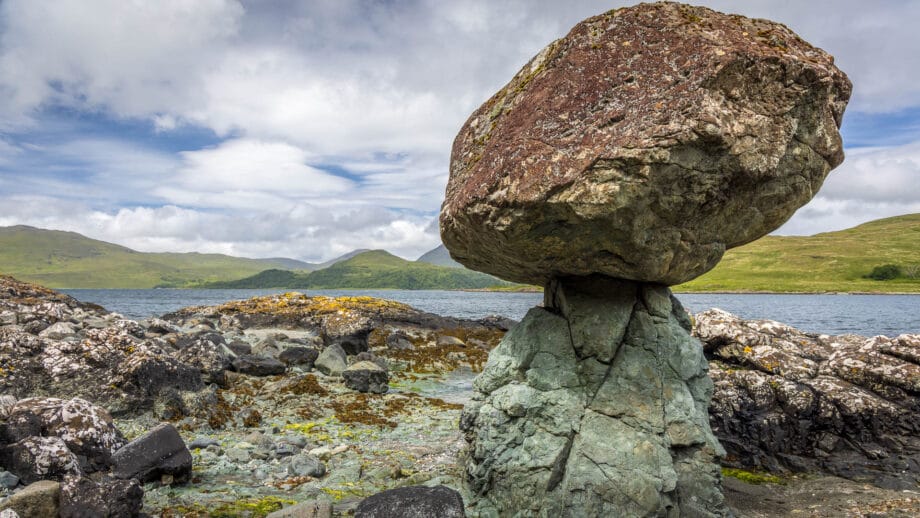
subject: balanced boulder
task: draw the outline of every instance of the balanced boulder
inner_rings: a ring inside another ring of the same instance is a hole
[[[568,35],[546,47],[469,118],[454,141],[446,198],[440,216],[441,236],[452,257],[467,267],[513,281],[543,285],[553,276],[601,274],[619,278],[673,285],[695,278],[715,266],[727,248],[743,245],[777,228],[816,193],[829,171],[844,160],[839,128],[852,85],[827,53],[810,45],[782,24],[673,3],[655,3],[614,10],[578,23]]]
[[[469,118],[454,142],[447,191],[440,217],[441,237],[454,259],[468,267],[510,280],[544,286],[544,308],[534,308],[505,336],[474,383],[475,397],[464,409],[460,425],[470,446],[464,469],[472,505],[481,516],[658,516],[727,517],[718,460],[725,452],[710,428],[708,412],[713,386],[700,342],[691,336],[689,317],[667,287],[701,275],[716,265],[726,249],[747,243],[779,227],[817,192],[829,171],[844,159],[838,130],[852,86],[827,53],[806,43],[783,25],[670,2],[614,10],[578,23],[567,36],[549,45]]]

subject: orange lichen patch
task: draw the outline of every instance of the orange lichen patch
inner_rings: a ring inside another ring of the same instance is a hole
[[[259,313],[266,313],[289,316],[318,316],[348,313],[367,313],[378,314],[414,312],[413,308],[405,304],[393,301],[365,296],[346,296],[342,297],[310,296],[294,292],[284,294],[255,297],[246,300],[230,302],[217,307],[218,312],[227,314],[240,313],[254,314]],[[190,312],[203,308],[189,308]]]

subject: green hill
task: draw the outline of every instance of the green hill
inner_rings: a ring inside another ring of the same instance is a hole
[[[11,275],[19,279],[57,288],[128,288],[187,287],[207,282],[240,278],[271,268],[286,267],[291,259],[247,259],[218,254],[180,253],[142,253],[117,245],[88,238],[77,233],[39,229],[26,226],[0,227],[0,272]]]
[[[351,288],[376,289],[475,289],[507,284],[491,276],[465,269],[441,266],[404,260],[381,249],[364,252],[326,268],[309,273],[299,273],[270,270],[237,281],[209,283],[203,287],[216,288],[259,288],[328,289]]]
[[[850,229],[804,237],[796,236],[770,236],[728,251],[717,267],[703,276],[676,287],[675,291],[691,292],[710,291],[834,292],[920,292],[920,214],[910,214],[869,222]],[[890,264],[898,266],[901,273],[897,278],[882,281],[865,278],[874,268]]]
[[[463,268],[463,265],[453,260],[445,246],[443,244],[427,252],[417,259],[416,262],[432,264],[442,266],[457,268]]]

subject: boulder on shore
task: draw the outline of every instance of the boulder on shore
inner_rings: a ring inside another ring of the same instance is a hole
[[[447,192],[440,216],[441,237],[453,258],[467,267],[513,281],[544,286],[551,277],[595,274],[672,285],[690,280],[713,268],[728,248],[743,245],[777,228],[816,194],[828,172],[844,160],[839,129],[852,86],[828,54],[804,41],[783,24],[664,1],[613,10],[578,23],[567,35],[544,48],[505,86],[471,115],[454,141]]]

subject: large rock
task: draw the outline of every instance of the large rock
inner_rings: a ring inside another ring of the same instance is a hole
[[[167,423],[163,423],[115,452],[113,459],[114,463],[112,474],[118,479],[137,479],[142,482],[158,481],[165,475],[171,477],[174,483],[184,483],[190,479],[192,468],[192,456],[175,427]]]
[[[387,371],[379,365],[371,361],[359,361],[347,367],[341,374],[347,387],[363,393],[369,392],[379,394],[385,394],[388,390],[389,376]]]
[[[340,346],[336,344],[329,345],[320,353],[315,361],[314,366],[317,370],[328,376],[339,376],[347,367],[347,357],[344,349]]]
[[[460,494],[456,491],[445,486],[426,487],[422,486],[410,486],[385,491],[372,495],[361,502],[355,510],[354,518],[429,518],[433,517],[444,518],[465,518],[464,504]]]
[[[59,500],[61,492],[61,486],[59,482],[47,480],[43,480],[34,483],[13,494],[9,499],[0,504],[0,510],[13,510],[19,518],[37,517],[57,517],[59,513]]]
[[[821,472],[891,488],[916,490],[920,477],[920,335],[862,337],[854,335],[832,336],[803,332],[781,323],[767,320],[745,320],[715,308],[696,315],[694,333],[701,340],[711,361],[710,373],[716,387],[709,411],[713,430],[729,453],[725,461],[730,466],[779,472]]]
[[[59,480],[68,475],[81,475],[80,463],[61,438],[32,436],[15,443],[0,448],[0,464],[17,476],[26,484],[45,479],[55,479]]]
[[[127,442],[115,426],[109,413],[104,409],[79,398],[68,400],[53,398],[28,398],[19,401],[10,408],[6,422],[0,424],[0,437],[9,442],[17,442],[31,436],[49,436],[61,438],[71,453],[76,454],[82,468],[87,472],[105,470],[112,465],[112,453]]]
[[[689,319],[666,287],[595,277],[554,282],[546,292],[546,308],[533,308],[491,353],[483,373],[474,381],[475,399],[464,410],[460,423],[470,447],[465,469],[470,492],[481,499],[474,504],[487,516],[671,516],[708,517],[725,515],[717,458],[724,452],[710,431],[707,410],[712,389],[701,345],[689,335]]]
[[[67,477],[61,487],[59,518],[131,518],[139,516],[143,501],[144,492],[137,480],[105,480],[99,483],[84,477]]]
[[[852,88],[847,76],[834,66],[832,56],[808,44],[783,25],[674,3],[656,3],[615,10],[587,19],[541,51],[509,83],[472,114],[454,141],[446,198],[440,216],[441,236],[452,257],[466,266],[513,281],[543,285],[554,276],[600,274],[669,285],[691,280],[715,266],[726,249],[750,242],[780,226],[816,193],[829,171],[844,159],[838,128]]]

